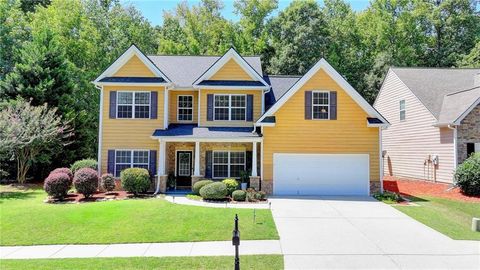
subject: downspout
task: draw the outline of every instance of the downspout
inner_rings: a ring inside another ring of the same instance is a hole
[[[95,84],[95,87],[100,90],[100,97],[99,116],[98,136],[98,140],[97,159],[97,165],[98,173],[100,176],[101,172],[101,167],[102,163],[101,162],[102,146],[102,142],[103,116],[103,101],[104,95],[103,86],[100,86]]]
[[[383,127],[379,127],[379,149],[380,167],[380,193],[384,194],[382,193],[384,192],[383,185],[384,167],[383,147],[382,136],[382,131]]]
[[[448,128],[453,130],[453,134],[454,154],[454,171],[456,170],[458,161],[457,152],[457,129],[456,127],[452,125],[447,125]]]

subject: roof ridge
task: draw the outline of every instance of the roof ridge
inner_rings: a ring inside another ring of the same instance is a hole
[[[301,75],[296,75],[280,74],[275,74],[271,75],[268,74],[264,76],[271,77],[290,77],[294,78],[298,77],[299,78],[303,76]]]
[[[462,93],[464,92],[471,91],[476,89],[480,89],[480,86],[476,86],[471,88],[455,91],[457,92],[452,92],[445,95],[445,96],[449,96]]]
[[[451,71],[458,70],[480,70],[480,67],[473,68],[465,67],[458,68],[458,67],[420,67],[404,67],[392,66],[389,68],[394,69],[423,69],[427,70],[429,69],[446,70],[453,70]]]

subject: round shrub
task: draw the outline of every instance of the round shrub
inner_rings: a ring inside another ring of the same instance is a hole
[[[74,162],[74,164],[70,168],[73,173],[73,174],[80,169],[85,168],[90,168],[94,170],[97,170],[97,161],[93,159],[84,159]]]
[[[200,195],[203,199],[207,199],[214,200],[224,199],[227,195],[228,194],[227,187],[224,183],[220,182],[213,182],[215,183],[211,183],[204,186],[200,189]]]
[[[103,174],[101,177],[101,185],[104,190],[108,192],[113,191],[115,188],[115,179],[113,175],[108,173],[107,174]]]
[[[141,168],[129,168],[122,171],[120,176],[123,189],[134,194],[135,196],[140,193],[144,193],[148,191],[150,187],[150,176],[148,170]]]
[[[465,195],[476,196],[480,195],[480,153],[475,153],[465,160],[462,164],[457,167],[455,174],[455,183],[461,190]]]
[[[222,181],[227,187],[228,196],[229,195],[231,195],[234,191],[238,189],[238,187],[239,183],[234,179],[226,179]]]
[[[84,195],[85,198],[88,198],[95,193],[98,187],[98,176],[96,170],[89,168],[84,168],[77,170],[74,175],[74,181],[73,179],[74,186],[77,191],[78,192]]]
[[[58,199],[62,199],[66,196],[69,189],[70,189],[71,183],[70,177],[65,173],[57,172],[59,173],[52,173],[45,179],[44,184],[44,189],[48,195],[54,198]]]
[[[193,185],[192,189],[192,193],[195,195],[200,195],[200,189],[206,185],[207,185],[214,182],[211,180],[200,180]]]
[[[60,173],[64,173],[68,175],[70,179],[70,186],[73,182],[73,175],[72,171],[68,168],[57,168],[55,169],[49,173],[51,174]]]
[[[235,190],[234,192],[233,190],[232,197],[234,201],[245,201],[246,199],[246,192],[242,190]]]

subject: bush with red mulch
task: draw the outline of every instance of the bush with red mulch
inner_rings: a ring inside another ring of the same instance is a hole
[[[474,202],[480,202],[480,196],[469,196],[462,194],[459,188],[454,187],[450,184],[442,183],[437,183],[420,180],[405,179],[401,179],[389,176],[384,177],[383,186],[385,190],[398,193],[409,196],[419,196],[419,195],[445,198],[454,200]]]

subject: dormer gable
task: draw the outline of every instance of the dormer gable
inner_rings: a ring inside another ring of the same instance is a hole
[[[95,79],[94,83],[98,84],[116,82],[124,82],[124,83],[140,81],[147,81],[150,83],[171,83],[170,79],[136,46],[132,45],[118,58],[99,76]],[[151,79],[145,79],[147,78],[153,78]]]
[[[228,87],[245,86],[255,88],[267,88],[270,86],[264,80],[262,76],[255,71],[235,49],[231,48],[199,77],[199,78],[194,81],[193,86],[196,87],[208,85],[219,86],[219,85]],[[243,86],[241,82],[247,82]]]

